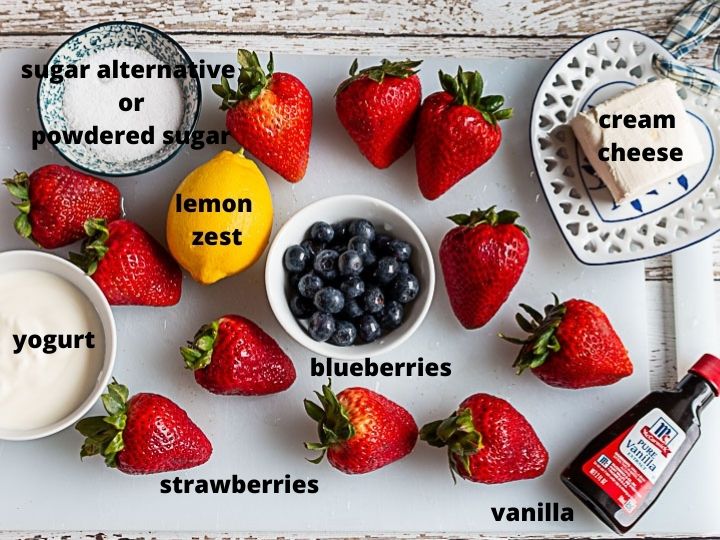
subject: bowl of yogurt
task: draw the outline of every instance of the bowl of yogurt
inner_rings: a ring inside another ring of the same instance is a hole
[[[98,286],[77,267],[60,257],[42,252],[18,250],[0,253],[0,343],[0,440],[22,441],[42,438],[56,433],[72,425],[85,415],[102,394],[111,376],[116,353],[116,330],[111,308]]]
[[[37,101],[43,131],[37,134],[45,139],[33,143],[50,142],[69,163],[88,172],[105,176],[124,176],[140,174],[159,167],[174,157],[191,136],[199,117],[202,99],[199,75],[187,68],[194,63],[185,50],[171,37],[158,29],[139,23],[119,21],[96,24],[75,34],[57,48],[49,60],[39,83]]]

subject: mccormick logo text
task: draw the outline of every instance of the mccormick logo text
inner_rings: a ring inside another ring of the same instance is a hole
[[[678,433],[673,427],[669,425],[661,418],[657,420],[652,426],[644,426],[641,431],[642,435],[657,448],[663,456],[667,457],[671,451],[668,445],[677,437]]]

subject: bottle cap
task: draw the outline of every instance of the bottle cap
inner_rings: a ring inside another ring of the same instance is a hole
[[[689,371],[698,375],[705,379],[711,386],[716,396],[720,394],[720,358],[714,356],[710,354],[705,354],[691,367]]]

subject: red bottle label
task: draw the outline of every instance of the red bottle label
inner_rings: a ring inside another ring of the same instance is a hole
[[[655,408],[647,414],[633,426],[620,435],[583,465],[582,471],[614,500],[626,512],[631,515],[651,490],[686,438],[685,432],[670,418],[661,409]]]

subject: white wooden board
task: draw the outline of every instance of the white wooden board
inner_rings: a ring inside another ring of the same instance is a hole
[[[534,533],[605,532],[604,528],[561,486],[557,474],[585,440],[647,392],[646,308],[642,265],[587,268],[576,262],[563,242],[539,192],[529,156],[527,126],[533,92],[550,63],[545,61],[462,60],[466,69],[478,68],[488,77],[487,91],[504,93],[517,115],[504,125],[505,141],[497,157],[441,199],[429,204],[417,192],[412,153],[386,171],[374,171],[357,152],[335,118],[332,94],[352,58],[277,56],[276,67],[292,71],[305,80],[315,98],[315,128],[308,176],[295,187],[268,173],[276,210],[275,227],[304,204],[323,196],[353,192],[375,195],[399,206],[418,222],[435,250],[450,224],[443,216],[496,203],[519,210],[533,235],[530,263],[522,281],[503,310],[488,327],[476,332],[463,331],[453,318],[440,279],[430,315],[418,333],[404,347],[379,360],[413,361],[420,355],[428,361],[452,360],[453,374],[448,378],[346,378],[333,381],[337,389],[357,384],[376,389],[410,409],[419,425],[450,413],[465,396],[481,390],[508,398],[535,426],[552,456],[547,473],[539,479],[493,487],[451,481],[443,452],[420,443],[411,457],[373,474],[350,478],[326,466],[308,464],[301,442],[315,437],[314,425],[305,416],[300,402],[324,381],[309,375],[310,352],[290,343],[268,308],[262,280],[264,259],[242,275],[204,289],[187,278],[181,304],[169,309],[115,308],[120,341],[116,377],[134,390],[165,394],[183,405],[214,443],[215,453],[208,465],[178,474],[183,478],[283,478],[318,478],[321,491],[315,495],[160,495],[160,480],[176,474],[131,478],[105,468],[99,459],[79,461],[80,435],[71,429],[46,440],[30,443],[0,443],[0,529],[271,531],[454,531]],[[515,350],[496,338],[497,331],[514,331],[515,305],[520,301],[542,306],[553,290],[563,297],[582,296],[603,306],[618,329],[635,362],[636,374],[613,387],[575,392],[551,389],[530,376],[516,377],[510,367]],[[205,393],[184,369],[176,350],[201,323],[230,311],[251,317],[279,340],[294,359],[299,375],[297,383],[285,394],[256,399],[222,398]],[[0,169],[32,169],[47,162],[63,162],[51,149],[29,152],[30,131],[39,127],[35,107],[35,81],[20,81],[19,65],[46,60],[48,52],[6,51],[0,57],[7,79],[0,89]],[[220,150],[213,147],[202,152],[185,150],[167,166],[142,177],[117,180],[129,216],[158,236],[163,239],[165,207],[174,188],[187,172]],[[576,510],[574,523],[495,523],[489,506],[536,506],[539,501],[557,501]],[[642,524],[641,530],[679,532],[677,520],[668,519],[674,501],[665,496]],[[29,247],[11,231],[12,212],[3,193],[0,198],[0,250]],[[205,79],[205,102],[199,129],[220,129],[225,122]],[[422,75],[425,94],[437,89],[436,70],[455,71],[456,63],[447,59],[425,62]],[[711,512],[689,519],[682,532],[707,530]],[[207,62],[232,62],[233,54],[204,54]],[[699,505],[701,493],[684,493],[685,500],[696,497]]]

